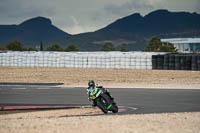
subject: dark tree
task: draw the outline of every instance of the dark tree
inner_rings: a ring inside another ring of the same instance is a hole
[[[48,51],[63,51],[65,50],[61,47],[59,46],[61,45],[55,44],[50,46],[45,50]]]
[[[43,48],[43,42],[41,40],[40,45],[40,51],[41,51],[45,50]]]
[[[27,51],[38,51],[34,48],[27,48]]]
[[[115,46],[111,43],[107,42],[109,43],[105,43],[101,49],[101,51],[115,51],[116,50]]]
[[[152,52],[177,52],[177,50],[173,45],[173,44],[168,43],[164,43],[159,40],[161,39],[157,37],[153,37],[150,41],[147,47],[147,51]]]
[[[128,52],[128,49],[123,47],[123,49],[122,47],[120,51],[123,52]]]
[[[74,44],[70,45],[64,50],[68,52],[73,51],[79,51],[79,47],[78,49]]]
[[[21,45],[21,42],[17,40],[16,40],[12,42],[7,45],[6,47],[8,50],[17,51],[24,51],[25,49],[23,45],[22,43]]]

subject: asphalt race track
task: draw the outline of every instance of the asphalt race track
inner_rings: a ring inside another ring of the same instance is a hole
[[[122,113],[136,113],[134,114],[143,113],[155,113],[178,112],[195,112],[200,111],[200,90],[194,89],[153,89],[131,88],[111,88],[110,91],[112,95],[115,99],[119,106],[127,109],[127,111]],[[90,105],[87,99],[86,88],[64,88],[48,85],[18,85],[0,84],[0,107],[13,106],[25,106],[29,105],[36,106],[36,105],[49,106],[86,106]]]

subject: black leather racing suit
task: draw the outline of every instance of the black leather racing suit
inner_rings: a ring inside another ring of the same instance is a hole
[[[99,89],[103,90],[103,92],[108,94],[111,98],[112,99],[114,98],[112,97],[111,96],[107,89],[105,88],[102,87],[104,86],[95,86],[93,87],[88,87],[87,90],[88,96],[88,100],[91,102],[92,106],[97,106],[96,102],[95,101],[95,100],[90,98],[90,93],[94,91],[95,88],[99,88]]]

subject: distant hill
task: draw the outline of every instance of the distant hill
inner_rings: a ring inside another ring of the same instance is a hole
[[[48,43],[56,42],[62,45],[62,47],[66,47],[67,45],[74,44],[78,46],[82,51],[92,51],[99,50],[105,42],[112,42],[116,46],[118,50],[124,47],[130,50],[144,50],[147,45],[149,40],[154,36],[158,36],[162,38],[181,37],[200,37],[200,14],[195,13],[183,12],[171,12],[167,10],[158,10],[150,13],[145,16],[141,16],[138,12],[129,16],[119,19],[105,27],[94,32],[84,33],[75,35],[71,35],[60,30],[51,24],[51,20],[41,17],[39,17],[28,20],[19,25],[11,25],[7,26],[3,25],[0,25],[0,43],[6,43],[12,40],[19,40],[28,44],[34,45],[42,40]]]
[[[149,40],[154,36],[158,36],[162,38],[179,37],[200,37],[200,14],[195,13],[181,12],[170,12],[167,10],[158,10],[153,12],[152,12],[145,16],[144,17],[137,13],[131,15],[117,20],[104,28],[90,33],[85,33],[74,36],[67,41],[70,42],[79,43],[78,40],[82,43],[80,44],[84,49],[84,45],[90,44],[91,50],[95,49],[99,49],[99,47],[105,42],[113,42],[118,49],[122,47],[126,47],[130,50],[144,50],[147,45]]]
[[[37,17],[26,21],[18,25],[0,25],[0,42],[1,44],[5,44],[10,42],[14,40],[19,40],[23,43],[30,46],[35,47],[35,45],[39,45],[41,40],[42,42],[47,44],[52,43],[62,43],[62,41],[71,36],[71,35],[59,29],[53,25],[50,19],[42,17]]]

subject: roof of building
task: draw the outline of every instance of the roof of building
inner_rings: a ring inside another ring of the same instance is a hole
[[[161,39],[161,42],[166,42],[174,44],[182,44],[195,43],[200,43],[200,38],[169,38],[167,39]]]

